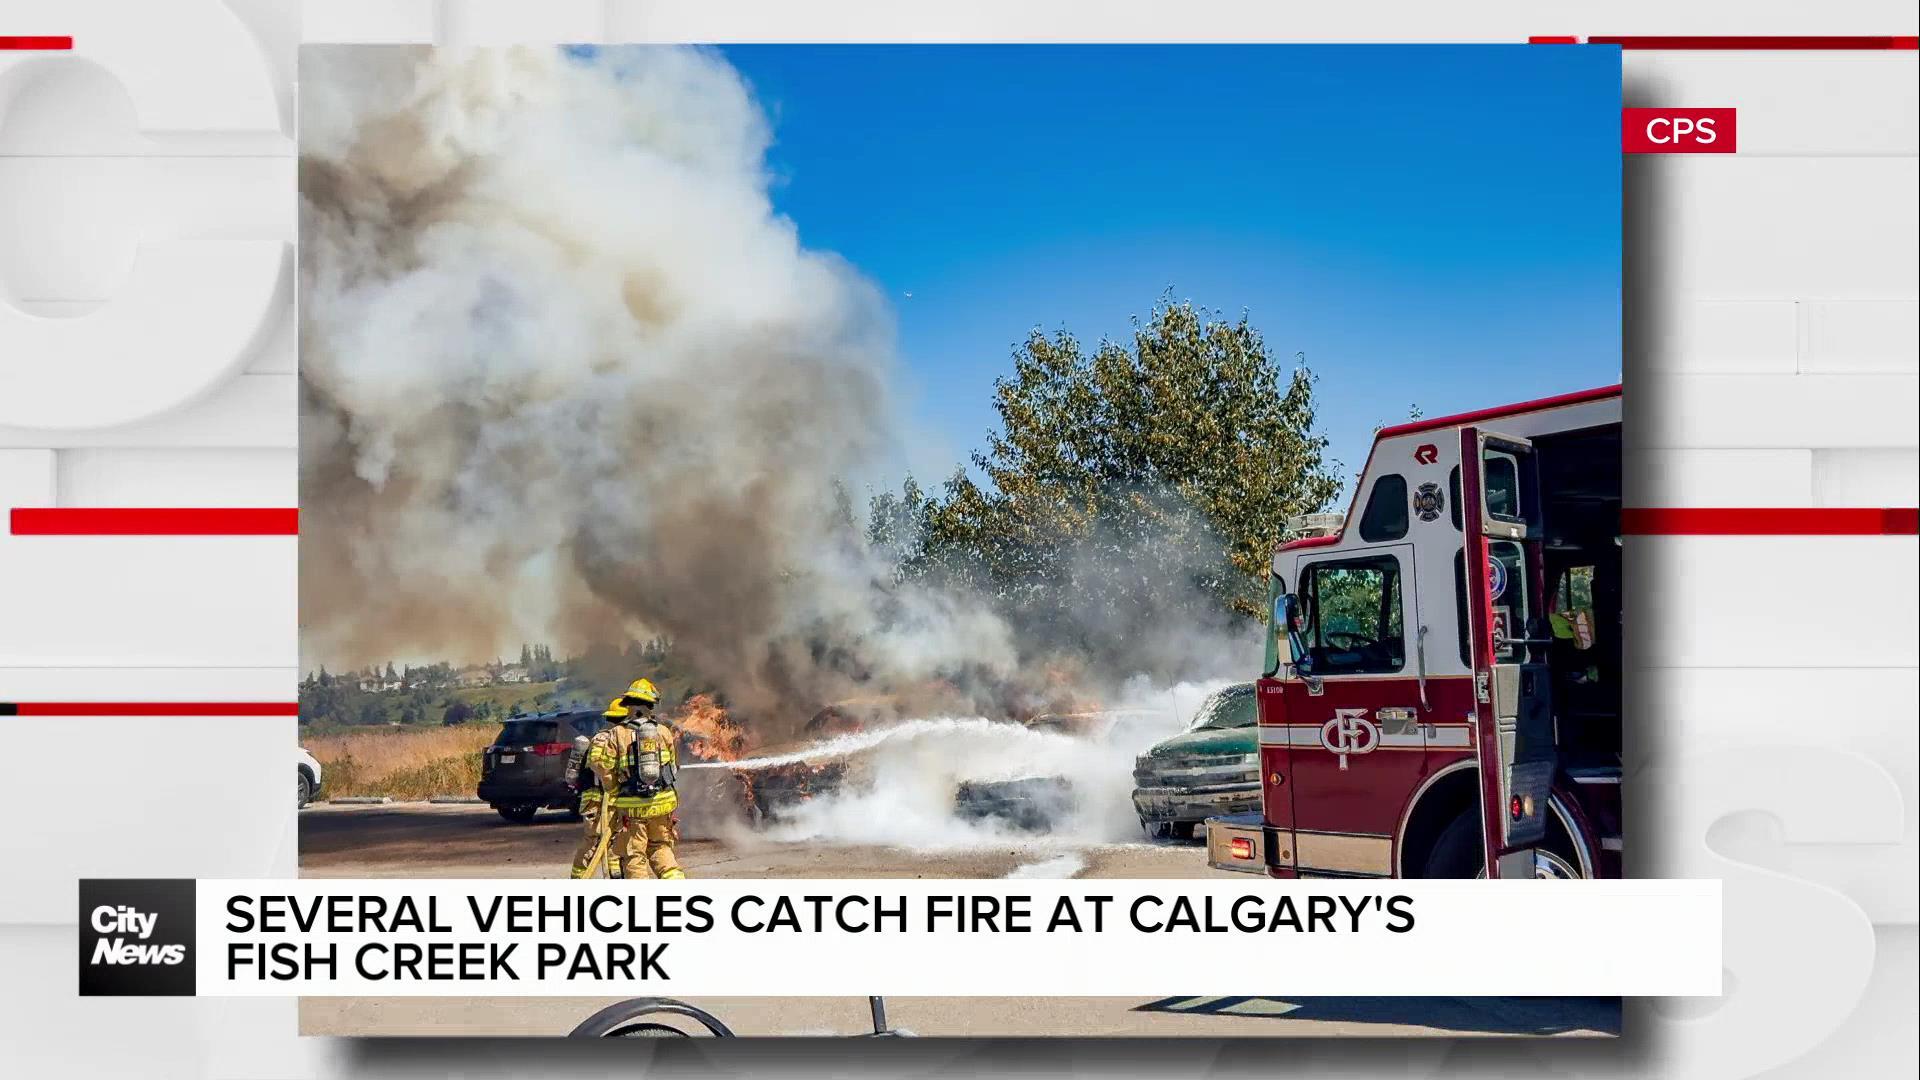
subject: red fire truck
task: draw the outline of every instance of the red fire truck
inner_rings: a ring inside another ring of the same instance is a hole
[[[1491,865],[1500,877],[1614,877],[1620,874],[1621,684],[1621,393],[1615,386],[1385,428],[1378,432],[1348,515],[1315,515],[1305,536],[1278,547],[1271,566],[1268,655],[1257,692],[1263,811],[1208,821],[1209,862],[1215,867],[1289,877],[1475,877]]]

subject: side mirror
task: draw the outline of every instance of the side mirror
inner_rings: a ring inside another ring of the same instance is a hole
[[[1302,671],[1306,670],[1307,656],[1301,636],[1306,624],[1300,600],[1292,593],[1277,593],[1274,598],[1270,631],[1274,640],[1275,671],[1285,664]]]
[[[1292,593],[1280,593],[1275,596],[1272,617],[1274,627],[1277,631],[1290,634],[1296,631],[1296,621],[1298,617],[1298,601]]]

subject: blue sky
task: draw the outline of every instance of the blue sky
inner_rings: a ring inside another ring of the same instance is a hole
[[[1619,381],[1620,240],[1619,57],[1614,47],[745,46],[720,50],[748,80],[773,122],[774,200],[809,247],[839,253],[887,292],[897,314],[906,403],[916,441],[902,457],[925,481],[939,479],[981,445],[995,422],[990,387],[1032,327],[1069,329],[1085,343],[1119,335],[1164,292],[1236,316],[1244,308],[1279,358],[1302,354],[1319,377],[1320,425],[1349,476],[1361,466],[1375,425],[1403,420],[1411,403],[1430,416]]]

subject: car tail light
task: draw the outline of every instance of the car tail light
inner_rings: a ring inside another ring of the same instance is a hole
[[[1520,819],[1524,814],[1524,805],[1521,797],[1516,795],[1511,799],[1509,807],[1510,815],[1513,819]]]
[[[552,742],[548,743],[538,744],[529,747],[529,751],[537,756],[557,756],[569,753],[572,744],[564,742]]]
[[[1242,837],[1231,838],[1230,847],[1232,856],[1237,859],[1251,860],[1254,855],[1254,847],[1251,839]]]

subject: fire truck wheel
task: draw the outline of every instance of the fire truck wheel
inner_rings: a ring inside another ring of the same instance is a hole
[[[1545,879],[1576,880],[1580,878],[1579,870],[1566,859],[1557,853],[1545,848],[1537,848],[1535,852],[1535,877]]]
[[[1478,816],[1470,812],[1456,818],[1437,838],[1426,862],[1422,878],[1472,878],[1485,876]],[[1550,834],[1547,844],[1534,850],[1535,878],[1573,880],[1581,876],[1574,860],[1554,849],[1560,837],[1557,829]]]
[[[1469,812],[1459,816],[1440,833],[1428,855],[1420,876],[1427,879],[1474,878],[1482,872],[1483,858],[1478,815]]]

